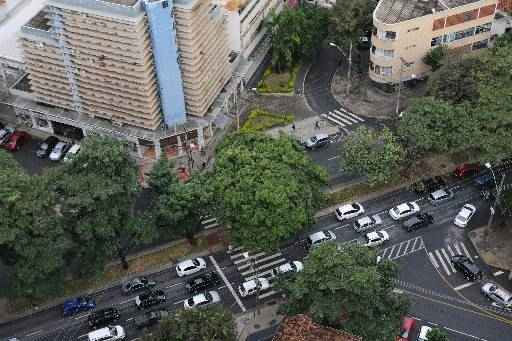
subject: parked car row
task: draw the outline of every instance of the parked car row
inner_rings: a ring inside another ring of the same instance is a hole
[[[76,156],[80,150],[80,144],[70,144],[66,142],[60,140],[54,136],[50,136],[43,141],[36,152],[36,156],[40,158],[48,158],[53,161],[60,161],[62,158],[66,162],[72,161]]]
[[[28,140],[32,137],[26,132],[9,127],[5,127],[0,123],[0,146],[12,152],[18,151]]]

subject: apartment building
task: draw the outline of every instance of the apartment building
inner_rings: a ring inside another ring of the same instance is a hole
[[[372,44],[370,56],[369,77],[375,82],[383,84],[392,84],[417,78],[422,78],[431,68],[422,62],[423,58],[433,47],[444,45],[456,52],[466,53],[488,47],[494,18],[497,8],[504,8],[508,3],[493,0],[381,0],[374,11],[373,16],[374,29],[371,40]]]

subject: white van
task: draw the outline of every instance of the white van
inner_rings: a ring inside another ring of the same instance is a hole
[[[63,160],[65,161],[63,162],[69,162],[73,160],[76,156],[80,150],[80,144],[73,144],[72,146],[67,152]]]
[[[118,325],[116,326],[111,326],[99,329],[91,332],[87,334],[88,336],[88,341],[107,341],[124,340],[126,336],[123,327]]]

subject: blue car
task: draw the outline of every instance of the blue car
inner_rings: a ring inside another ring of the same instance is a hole
[[[492,186],[493,182],[493,178],[491,174],[487,173],[486,173],[475,178],[474,181],[475,184],[478,188],[483,189],[487,187]]]
[[[95,308],[96,304],[93,298],[89,297],[84,297],[82,296],[65,301],[63,307],[63,316],[70,316],[79,313],[83,311],[87,311]]]

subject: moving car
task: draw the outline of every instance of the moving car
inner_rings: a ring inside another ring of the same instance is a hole
[[[126,295],[129,294],[142,290],[146,289],[150,289],[156,285],[156,282],[148,279],[147,277],[143,276],[139,277],[135,277],[129,281],[123,283],[121,287],[122,292]]]
[[[196,273],[206,268],[206,263],[204,259],[199,257],[197,258],[191,259],[183,261],[177,264],[176,268],[177,276],[182,277]]]
[[[93,331],[87,334],[87,341],[112,341],[121,340],[125,339],[126,335],[123,327],[118,325],[114,326],[110,326]]]
[[[422,213],[424,214],[419,214],[403,222],[403,226],[406,231],[409,232],[425,227],[432,224],[434,220],[433,216],[427,213]]]
[[[169,316],[169,312],[165,310],[155,310],[157,311],[153,311],[147,312],[142,315],[136,316],[134,320],[135,327],[139,329],[150,327],[157,324],[163,319],[168,317]]]
[[[119,311],[114,308],[108,308],[104,309],[98,310],[91,313],[88,318],[88,323],[91,328],[103,327],[112,323],[119,320],[120,316]]]
[[[184,301],[184,308],[187,309],[191,309],[200,307],[204,307],[219,303],[221,301],[220,296],[217,291],[209,291],[207,292],[198,294]]]
[[[363,207],[360,203],[356,202],[355,203],[347,204],[340,206],[339,207],[335,209],[335,213],[336,217],[339,221],[344,221],[342,220],[353,218],[363,214],[365,212]]]
[[[328,135],[326,134],[318,134],[316,135],[311,137],[304,142],[304,146],[309,149],[313,149],[322,147],[328,144],[330,140]]]
[[[257,294],[258,292],[269,289],[270,288],[270,284],[267,278],[257,278],[245,282],[241,284],[238,288],[239,294],[240,292],[241,297],[245,297]]]
[[[422,326],[420,330],[420,332],[418,336],[417,341],[428,341],[428,336],[427,338],[428,333],[432,330],[432,328],[428,326]]]
[[[493,178],[491,174],[487,173],[483,174],[482,174],[475,178],[473,181],[477,188],[482,189],[488,188],[489,187],[493,185]]]
[[[281,265],[273,270],[273,275],[277,277],[278,276],[288,275],[290,274],[297,273],[303,270],[304,268],[303,263],[299,261],[293,261]]]
[[[454,194],[451,190],[447,189],[439,189],[429,194],[427,198],[434,205],[441,203],[450,199],[453,198]]]
[[[194,294],[205,290],[206,289],[213,287],[220,284],[220,278],[216,272],[212,271],[193,278],[184,285],[188,292]]]
[[[368,247],[374,247],[383,244],[384,242],[389,240],[389,234],[385,231],[381,230],[383,231],[377,231],[371,232],[366,234],[366,242],[364,245]]]
[[[412,341],[411,336],[413,330],[415,326],[416,320],[410,317],[404,317],[402,321],[402,325],[401,326],[399,335],[396,337],[396,341]]]
[[[58,161],[64,156],[67,151],[70,145],[62,141],[57,143],[51,152],[49,156],[49,159],[53,161]]]
[[[454,172],[454,176],[461,179],[470,176],[477,174],[480,172],[482,167],[479,163],[465,163],[455,168]]]
[[[165,294],[162,290],[148,290],[147,292],[139,295],[135,298],[135,303],[138,309],[147,308],[160,304],[165,302],[167,298]]]
[[[463,228],[466,227],[469,222],[476,212],[476,207],[470,204],[465,204],[454,219],[454,224],[459,227]]]
[[[331,231],[327,230],[326,231],[322,231],[316,232],[308,236],[307,241],[307,248],[316,247],[325,243],[331,241],[335,240],[336,238],[335,234]]]
[[[377,215],[375,215],[371,217],[367,216],[357,219],[354,223],[353,227],[356,232],[361,232],[369,229],[374,228],[382,224],[382,219]]]
[[[410,202],[406,203],[403,203],[389,210],[389,215],[390,215],[392,219],[397,220],[408,217],[419,212],[420,208],[418,204],[414,202]]]
[[[420,195],[428,194],[441,188],[445,186],[447,184],[446,183],[441,176],[437,176],[433,178],[426,178],[419,181],[411,185],[410,189],[417,194]]]
[[[66,300],[63,305],[63,316],[69,316],[85,311],[91,310],[95,308],[96,304],[93,298],[89,297],[82,296]]]
[[[51,152],[55,146],[59,141],[58,137],[53,136],[49,136],[51,137],[46,138],[40,145],[38,150],[36,152],[36,156],[40,158],[46,158]]]
[[[5,148],[10,151],[18,151],[21,147],[23,145],[30,139],[30,135],[26,132],[17,130],[12,134],[11,134],[9,138],[5,144]]]
[[[63,161],[65,162],[69,162],[73,160],[77,155],[80,150],[81,147],[80,144],[73,144],[64,157]]]
[[[467,257],[463,255],[453,255],[450,260],[455,269],[463,274],[465,279],[471,281],[481,280],[483,278],[483,274],[481,270],[474,264],[472,260]]]
[[[494,283],[489,282],[482,285],[481,291],[483,294],[485,296],[501,307],[509,309],[512,308],[512,294],[503,288],[498,285]]]

